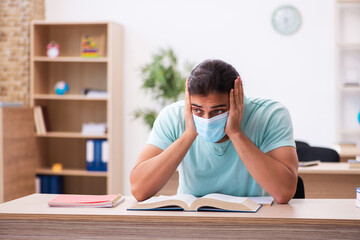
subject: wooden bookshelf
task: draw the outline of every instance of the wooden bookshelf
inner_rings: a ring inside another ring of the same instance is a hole
[[[30,98],[31,106],[41,106],[46,109],[49,128],[43,135],[35,133],[37,148],[37,174],[65,176],[64,187],[65,193],[98,194],[110,194],[122,192],[122,87],[122,27],[118,24],[111,22],[63,22],[33,21],[31,25],[31,42],[30,67],[31,71]],[[86,170],[86,139],[106,139],[109,144],[108,172],[95,172]],[[85,35],[91,36],[98,49],[99,57],[93,58],[85,58],[81,56],[81,41]],[[83,123],[107,123],[107,133],[99,135],[85,135],[81,133]],[[58,42],[60,49],[59,57],[53,58],[47,57],[46,50],[47,44],[52,41]],[[89,88],[107,91],[107,97],[88,97],[82,94],[83,88]],[[68,94],[60,95],[55,94],[55,86],[58,81],[68,82],[69,88]],[[55,163],[62,163],[64,170],[59,173],[51,172],[51,166]]]
[[[360,23],[360,0],[337,0],[335,3],[335,71],[336,109],[336,129],[337,139],[338,143],[345,142],[360,144],[360,125],[358,121],[358,117],[360,106],[360,33],[359,29]],[[355,158],[354,154],[351,158]]]

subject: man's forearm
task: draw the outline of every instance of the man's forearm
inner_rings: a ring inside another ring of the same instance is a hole
[[[294,167],[289,167],[284,163],[262,152],[242,131],[231,136],[229,136],[240,158],[251,175],[268,193],[274,197],[277,202],[282,203],[288,202],[294,194],[296,187],[297,172]],[[285,155],[289,153],[284,148],[283,151]]]
[[[167,149],[163,151],[158,155],[144,161],[137,165],[133,170],[130,177],[133,191],[133,196],[137,195],[137,199],[143,200],[149,198],[155,194],[164,186],[175,171],[185,156],[196,137],[196,135],[185,132],[184,131],[183,135],[170,145]]]

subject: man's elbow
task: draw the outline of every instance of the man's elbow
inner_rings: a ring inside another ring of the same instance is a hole
[[[281,196],[274,197],[275,201],[279,204],[287,204],[292,198],[292,196],[283,195],[279,195]]]
[[[289,188],[291,189],[285,189],[284,191],[280,192],[275,196],[273,196],[276,202],[280,204],[285,204],[289,202],[294,196],[296,191],[296,186],[294,187]]]
[[[146,194],[134,184],[132,184],[131,187],[131,192],[134,197],[137,201],[143,201],[150,197]]]

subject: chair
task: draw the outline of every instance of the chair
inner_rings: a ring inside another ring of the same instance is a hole
[[[296,149],[299,161],[308,161],[319,160],[322,162],[340,162],[340,157],[338,153],[334,150],[329,148],[319,147],[310,146],[308,143],[301,141],[295,141],[296,145]],[[305,198],[305,189],[303,181],[299,175],[298,177],[297,188],[293,198]]]
[[[338,153],[334,150],[330,148],[319,147],[311,146],[305,142],[299,141],[295,141],[296,145],[296,149],[299,161],[308,161],[319,160],[322,162],[340,162],[340,157]]]
[[[305,192],[304,185],[303,181],[299,175],[298,177],[297,186],[296,191],[293,197],[293,198],[298,199],[304,199],[305,197]]]

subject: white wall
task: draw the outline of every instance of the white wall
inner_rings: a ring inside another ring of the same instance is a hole
[[[281,101],[288,107],[292,115],[295,132],[295,138],[305,140],[315,145],[330,146],[335,140],[334,47],[333,18],[334,4],[332,0],[303,1],[298,0],[128,0],[46,0],[46,20],[79,20],[83,21],[108,20],[116,21],[125,27],[124,44],[124,118],[124,194],[130,194],[129,173],[139,153],[147,139],[149,132],[140,121],[133,121],[132,112],[140,106],[149,105],[149,100],[139,88],[141,81],[138,68],[150,60],[150,56],[160,47],[172,47],[178,55],[181,61],[187,60],[198,63],[207,58],[218,58],[231,63],[240,73],[244,82],[246,95],[270,98]],[[270,21],[273,10],[282,4],[290,4],[298,8],[302,15],[303,23],[299,32],[291,36],[282,36],[275,32]]]

